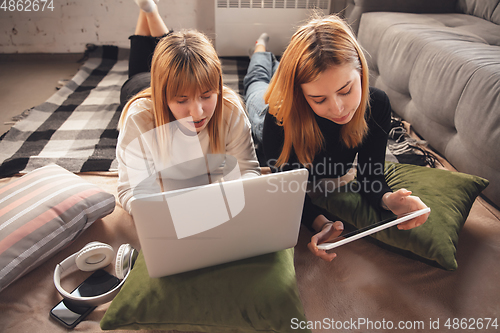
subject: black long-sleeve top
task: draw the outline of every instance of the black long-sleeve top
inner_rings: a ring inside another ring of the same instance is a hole
[[[391,108],[389,99],[383,91],[375,88],[370,88],[370,107],[367,113],[368,132],[361,144],[354,148],[348,148],[341,142],[340,133],[342,126],[322,117],[315,115],[316,120],[324,138],[324,146],[316,155],[309,171],[309,181],[314,184],[323,178],[336,178],[345,175],[351,168],[358,153],[357,168],[357,180],[361,186],[360,193],[365,196],[372,205],[379,207],[384,194],[392,191],[385,180],[384,173],[384,166],[388,133],[391,125]],[[267,112],[264,124],[263,139],[263,146],[264,154],[268,164],[273,171],[285,171],[300,167],[297,157],[292,149],[288,163],[276,169],[274,164],[280,155],[283,147],[284,137],[283,127],[278,125],[274,117]],[[310,197],[306,195],[302,218],[302,223],[311,230],[314,219],[322,214],[319,208],[313,204]]]

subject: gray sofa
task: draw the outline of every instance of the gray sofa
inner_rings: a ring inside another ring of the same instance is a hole
[[[384,90],[390,98],[394,111],[410,123],[421,136],[459,171],[484,177],[490,181],[490,186],[482,193],[495,204],[500,207],[500,0],[349,0],[344,14],[356,33],[361,45],[365,49],[371,73],[370,84]]]

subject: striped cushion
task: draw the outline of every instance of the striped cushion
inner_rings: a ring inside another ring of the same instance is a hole
[[[56,165],[50,165],[35,170],[14,181],[9,183],[0,189],[0,291],[21,276],[45,261],[60,250],[69,242],[77,237],[95,221],[111,213],[115,206],[115,197],[63,168]]]

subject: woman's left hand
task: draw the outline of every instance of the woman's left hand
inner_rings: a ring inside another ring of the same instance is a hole
[[[382,199],[384,205],[395,214],[399,216],[400,215],[418,210],[423,209],[427,207],[421,200],[418,196],[411,196],[412,192],[406,189],[400,189],[395,192],[390,192],[385,194]],[[407,230],[421,225],[425,223],[430,213],[422,215],[405,222],[398,224],[398,229],[403,230]]]

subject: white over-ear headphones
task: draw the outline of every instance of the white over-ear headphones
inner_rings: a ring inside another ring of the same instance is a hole
[[[122,280],[115,288],[103,294],[90,297],[80,297],[72,295],[62,288],[60,283],[62,274],[71,270],[73,271],[76,267],[83,271],[93,271],[105,267],[110,264],[114,256],[114,250],[110,245],[99,242],[90,242],[83,249],[67,258],[57,265],[54,272],[54,284],[59,293],[65,298],[76,304],[86,306],[97,306],[111,301],[116,295],[126,280],[139,253],[130,244],[122,244],[117,252],[115,266],[116,277]]]

